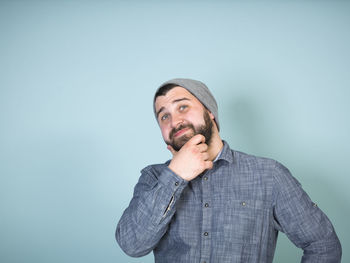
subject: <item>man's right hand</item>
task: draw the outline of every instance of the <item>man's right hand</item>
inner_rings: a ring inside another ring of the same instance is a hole
[[[209,155],[207,151],[209,146],[205,142],[205,138],[202,134],[197,134],[184,144],[180,150],[176,152],[169,144],[167,147],[172,153],[173,157],[168,167],[175,173],[179,176],[185,180],[189,181],[195,178],[205,170],[213,168],[213,162],[209,160]]]

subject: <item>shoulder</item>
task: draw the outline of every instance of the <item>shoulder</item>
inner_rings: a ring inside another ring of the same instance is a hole
[[[262,157],[253,155],[238,151],[232,150],[234,158],[234,162],[240,170],[253,171],[259,174],[263,174],[268,175],[278,184],[291,183],[296,184],[300,184],[296,180],[291,174],[288,168],[280,162],[270,158]]]
[[[294,192],[302,186],[297,179],[293,176],[287,167],[278,161],[270,158],[256,156],[237,151],[232,151],[235,157],[234,159],[238,166],[240,171],[244,172],[248,172],[255,175],[253,177],[257,180],[269,181],[273,186],[274,191],[281,192]]]
[[[275,169],[277,165],[281,165],[276,160],[269,158],[257,156],[238,151],[232,150],[231,150],[233,154],[234,158],[234,164],[235,164],[239,167],[245,169],[261,169],[265,171],[271,170],[271,171]]]

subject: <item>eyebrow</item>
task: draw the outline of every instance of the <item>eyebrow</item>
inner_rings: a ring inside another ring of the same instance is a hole
[[[191,100],[185,97],[181,98],[180,98],[172,101],[172,104],[182,101],[186,100],[190,101]],[[158,118],[159,114],[166,108],[162,107],[158,110],[157,115],[157,120]]]

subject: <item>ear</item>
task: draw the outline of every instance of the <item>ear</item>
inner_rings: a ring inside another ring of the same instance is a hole
[[[215,116],[209,111],[208,110],[210,118],[213,120],[215,119]]]

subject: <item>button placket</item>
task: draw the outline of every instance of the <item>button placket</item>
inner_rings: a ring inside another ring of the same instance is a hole
[[[208,261],[210,257],[211,239],[211,234],[212,214],[212,210],[210,205],[212,201],[211,199],[210,184],[210,179],[209,175],[210,171],[206,171],[202,178],[201,184],[202,188],[202,230],[201,255],[201,262],[208,262]]]

